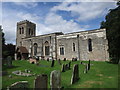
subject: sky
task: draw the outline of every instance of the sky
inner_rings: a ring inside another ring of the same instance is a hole
[[[101,21],[105,20],[105,17],[109,11],[109,9],[112,9],[116,7],[116,3],[114,2],[87,2],[71,2],[73,1],[67,2],[61,2],[63,1],[57,2],[35,2],[37,1],[31,2],[22,2],[22,0],[17,2],[16,2],[13,0],[11,2],[5,1],[7,2],[2,2],[2,7],[0,7],[0,13],[1,11],[0,18],[1,16],[0,21],[2,18],[2,22],[0,22],[0,25],[2,25],[3,31],[5,34],[6,43],[9,43],[16,44],[16,26],[17,22],[24,20],[28,20],[36,24],[36,35],[40,35],[52,33],[57,32],[61,32],[66,33],[82,31],[96,29],[98,29],[100,26]]]

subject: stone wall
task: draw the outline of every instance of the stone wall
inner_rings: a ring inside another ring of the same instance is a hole
[[[63,60],[64,58],[68,58],[66,59],[71,60],[73,58],[77,57],[77,59],[84,60],[90,60],[101,61],[105,61],[109,59],[109,55],[107,51],[108,49],[108,43],[106,37],[106,30],[104,29],[97,29],[99,30],[86,31],[73,33],[57,36],[57,52],[58,58],[62,59]],[[92,51],[89,51],[88,48],[88,41],[89,37],[92,41]],[[64,55],[60,55],[60,47],[63,46],[64,46]],[[77,50],[73,51],[73,43],[75,43],[75,49]]]
[[[77,58],[79,60],[90,60],[101,61],[105,61],[109,59],[108,47],[108,43],[106,37],[106,31],[105,29],[101,29],[86,31],[70,33],[64,34],[60,32],[48,34],[43,35],[35,36],[35,30],[33,36],[28,36],[28,28],[36,29],[35,28],[35,24],[32,23],[28,21],[24,21],[22,22],[17,23],[17,39],[16,37],[17,44],[16,42],[16,47],[20,46],[20,42],[22,42],[22,46],[26,47],[26,48],[29,52],[29,57],[35,56],[34,47],[35,49],[34,45],[37,44],[37,52],[36,56],[40,57],[40,58],[44,57],[44,59],[48,59],[46,58],[53,59],[59,59],[63,60],[65,57],[68,60],[72,60],[72,58]],[[49,44],[49,55],[45,55],[45,44],[46,40]],[[88,39],[91,39],[92,41],[92,51],[89,51],[88,48]],[[24,27],[24,34],[19,34],[19,29],[20,27]],[[60,55],[60,48],[63,47],[64,47],[64,55]],[[75,45],[75,51],[73,48],[73,42]]]

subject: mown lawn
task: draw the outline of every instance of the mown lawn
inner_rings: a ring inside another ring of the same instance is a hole
[[[84,74],[83,72],[85,67],[84,65],[80,64],[80,61],[76,61],[71,63],[71,70],[69,70],[65,72],[61,72],[61,86],[65,88],[118,88],[118,65],[116,64],[111,64],[107,62],[105,62],[91,61],[91,64],[93,64],[88,72],[89,73]],[[48,86],[50,89],[50,75],[51,71],[56,70],[61,70],[62,65],[59,65],[57,61],[55,61],[55,63],[54,67],[50,67],[51,63],[51,61],[47,62],[48,61],[40,61],[41,66],[42,65],[44,65],[47,67],[41,67],[34,64],[30,64],[28,61],[24,60],[19,60],[17,61],[13,61],[13,66],[12,68],[8,68],[5,66],[3,66],[3,71],[8,71],[8,75],[4,76],[3,75],[2,82],[2,88],[5,88],[18,81],[27,81],[29,82],[29,86],[30,88],[34,88],[34,80],[36,76],[24,77],[26,76],[17,76],[13,74],[12,75],[12,71],[20,70],[23,71],[26,69],[33,71],[30,73],[36,73],[36,75],[42,74],[43,73],[48,75]],[[72,85],[70,84],[72,73],[74,63],[75,64],[79,64],[79,68],[80,80],[76,83]],[[62,63],[67,63],[70,61],[62,61]],[[7,77],[11,74],[12,76],[12,78]],[[84,63],[88,63],[88,61],[84,61]]]

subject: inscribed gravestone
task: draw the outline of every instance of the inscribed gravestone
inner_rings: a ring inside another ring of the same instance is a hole
[[[50,79],[50,85],[52,90],[55,89],[60,89],[61,87],[61,78],[60,71],[57,71],[55,70],[51,72]]]
[[[7,65],[8,67],[12,67],[12,60],[11,56],[8,56],[7,59]]]
[[[79,80],[79,69],[78,64],[75,64],[73,68],[73,70],[71,80],[71,84],[73,84]]]
[[[58,60],[58,64],[61,65],[61,62],[59,58]]]
[[[42,74],[38,76],[37,76],[34,83],[35,83],[35,90],[41,90],[42,89],[47,90],[48,80],[48,78],[46,74]]]
[[[52,60],[51,67],[54,67],[54,60]]]
[[[9,89],[7,90],[14,90],[18,89],[23,90],[28,90],[29,89],[28,85],[28,81],[21,81],[17,82],[13,84],[9,87],[8,86]]]
[[[62,64],[61,72],[65,72],[65,66],[66,65]]]

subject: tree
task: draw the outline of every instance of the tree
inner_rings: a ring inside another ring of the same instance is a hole
[[[0,33],[2,37],[2,41],[1,39],[2,43],[2,58],[4,59],[9,56],[12,56],[10,57],[14,58],[15,49],[15,45],[11,44],[5,44],[5,40],[4,35],[5,35],[3,31],[1,25],[0,28]]]
[[[120,47],[119,43],[120,39],[120,1],[118,2],[117,3],[118,6],[114,9],[110,9],[108,14],[106,15],[105,20],[107,21],[102,21],[101,23],[101,27],[99,28],[106,28],[106,34],[107,36],[109,49],[108,49],[111,59],[112,62],[114,63],[118,63],[120,59]]]

